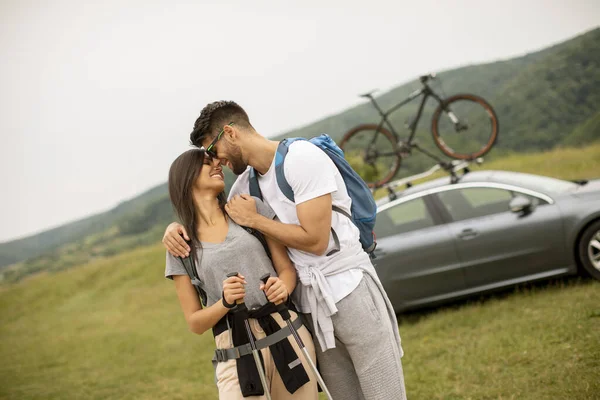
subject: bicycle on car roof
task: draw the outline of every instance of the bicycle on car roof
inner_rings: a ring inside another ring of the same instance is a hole
[[[498,119],[491,105],[481,97],[471,94],[464,93],[445,98],[437,94],[427,82],[436,79],[435,73],[419,77],[422,87],[412,93],[403,101],[395,105],[387,111],[383,111],[373,96],[373,91],[360,96],[369,99],[381,118],[379,124],[362,124],[353,128],[343,136],[340,146],[349,162],[361,175],[370,188],[380,187],[391,180],[400,168],[402,159],[410,155],[413,148],[436,160],[444,168],[451,168],[451,165],[417,144],[414,139],[418,123],[423,113],[424,106],[430,97],[437,101],[438,105],[433,114],[431,122],[431,130],[434,142],[443,153],[451,158],[470,161],[479,158],[490,151],[497,139],[499,128]],[[402,140],[389,119],[389,115],[418,97],[422,97],[416,115],[408,125],[409,134],[408,139]]]

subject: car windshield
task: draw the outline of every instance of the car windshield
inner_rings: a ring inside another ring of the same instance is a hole
[[[576,183],[549,177],[527,174],[508,174],[496,173],[496,178],[500,178],[502,182],[515,184],[516,185],[546,193],[563,193],[575,190],[578,186]]]

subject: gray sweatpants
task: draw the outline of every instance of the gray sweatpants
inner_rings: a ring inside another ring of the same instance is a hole
[[[333,398],[347,400],[405,400],[406,396],[401,360],[394,355],[392,348],[395,338],[393,329],[399,329],[390,322],[384,300],[372,278],[365,273],[359,286],[350,294],[336,304],[338,311],[332,318],[337,347],[323,352],[318,341],[314,340],[320,372]],[[314,331],[310,314],[302,314],[304,322]]]

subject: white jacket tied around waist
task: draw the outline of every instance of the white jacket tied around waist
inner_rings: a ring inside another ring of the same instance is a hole
[[[389,317],[394,327],[398,325],[393,307],[387,296],[368,255],[364,253],[364,260],[357,264],[355,256],[349,258],[355,262],[340,262],[340,259],[335,262],[318,265],[302,266],[296,265],[299,280],[301,284],[297,286],[294,292],[294,301],[302,308],[310,308],[314,329],[314,334],[323,350],[335,348],[335,340],[333,324],[331,318],[338,310],[334,301],[331,288],[326,277],[353,269],[358,269],[370,276],[376,284],[385,301]],[[394,329],[396,338],[397,348],[391,350],[397,352],[398,359],[404,355],[398,330]]]

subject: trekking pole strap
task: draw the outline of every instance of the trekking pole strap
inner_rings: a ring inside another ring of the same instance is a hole
[[[279,313],[284,320],[285,321],[287,321],[291,319],[291,316],[288,307],[284,304],[286,303],[278,303],[280,304],[276,305],[276,308]]]
[[[228,349],[216,349],[213,359],[219,362],[224,362],[230,360],[239,358],[252,353],[251,347],[249,343]],[[292,333],[288,325],[280,329],[276,332],[263,338],[258,340],[255,342],[257,351],[275,344],[285,339],[292,334]],[[292,322],[293,327],[297,330],[303,325],[300,317]]]

